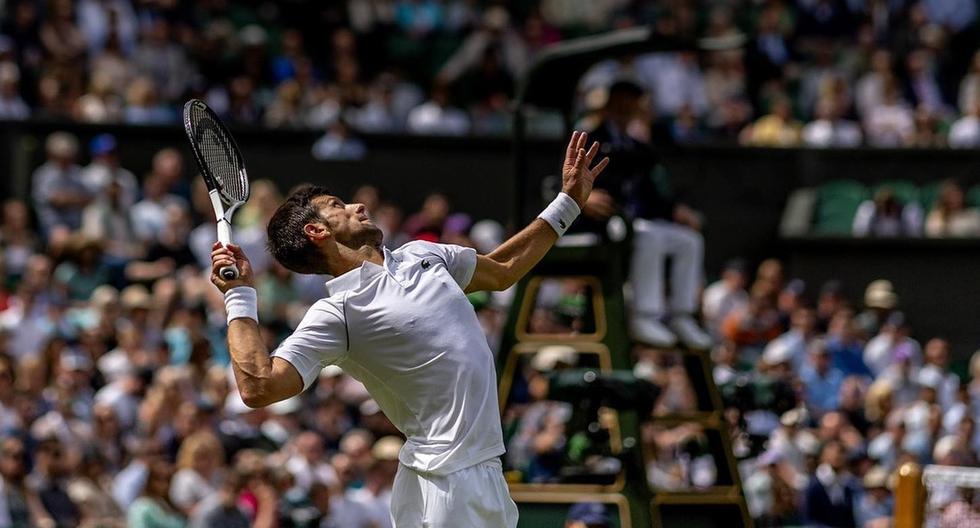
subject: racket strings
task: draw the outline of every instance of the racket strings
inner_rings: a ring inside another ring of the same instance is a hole
[[[191,111],[191,120],[197,146],[205,164],[218,185],[219,191],[229,199],[235,201],[246,201],[248,197],[248,183],[242,162],[236,151],[236,147],[221,125],[217,123],[206,109],[195,107]]]

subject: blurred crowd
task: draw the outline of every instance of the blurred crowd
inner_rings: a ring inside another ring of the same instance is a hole
[[[208,280],[210,246],[216,237],[214,217],[203,183],[183,171],[187,162],[176,149],[164,148],[154,155],[150,171],[138,177],[119,164],[117,138],[104,133],[82,147],[72,134],[57,132],[45,139],[46,161],[33,172],[31,202],[7,199],[0,214],[0,527],[101,526],[246,526],[376,528],[389,526],[388,507],[401,437],[360,384],[335,367],[324,370],[315,389],[265,409],[249,409],[240,399],[230,372],[221,296]],[[237,213],[235,235],[256,269],[262,327],[271,350],[294,328],[309,306],[322,295],[325,277],[295,276],[271,260],[265,250],[266,224],[282,197],[271,181],[252,181],[251,201]],[[416,213],[406,214],[371,187],[362,187],[352,199],[366,204],[392,247],[412,239],[453,242],[491,250],[504,234],[501,225],[454,212],[448,197],[434,192]],[[493,307],[481,311],[489,329],[498,326]]]
[[[541,49],[560,40],[648,24],[667,37],[712,39],[711,51],[645,54],[597,63],[580,82],[577,109],[582,116],[602,106],[610,78],[629,75],[649,93],[647,109],[658,140],[680,143],[725,142],[764,146],[974,147],[980,142],[980,55],[974,54],[980,34],[974,0],[668,0],[522,0],[374,0],[339,2],[124,0],[14,0],[0,6],[0,119],[69,119],[87,122],[170,123],[177,121],[179,105],[189,97],[202,98],[232,123],[356,132],[453,135],[509,133],[509,103],[520,79]],[[532,133],[560,134],[562,120],[544,112],[532,121]]]

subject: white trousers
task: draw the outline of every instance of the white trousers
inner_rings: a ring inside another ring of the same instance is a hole
[[[394,528],[515,528],[518,520],[518,509],[510,496],[499,459],[494,459],[442,476],[420,473],[400,464],[392,488],[391,514]]]
[[[633,290],[633,301],[634,311],[641,315],[658,316],[675,313],[694,314],[697,308],[697,294],[703,271],[704,244],[702,235],[697,231],[688,227],[661,220],[634,219],[634,244],[631,265],[630,278]],[[665,298],[665,261],[668,256],[672,259],[670,274],[670,302],[668,308]]]

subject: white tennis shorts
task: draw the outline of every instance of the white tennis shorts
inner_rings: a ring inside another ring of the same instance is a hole
[[[490,460],[443,476],[420,473],[400,464],[392,488],[391,512],[394,528],[515,528],[518,520],[518,510],[509,493],[508,487],[503,476],[500,459]]]

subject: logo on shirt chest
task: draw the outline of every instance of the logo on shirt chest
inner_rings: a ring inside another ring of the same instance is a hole
[[[421,266],[423,270],[427,270],[430,266],[431,265],[428,260],[422,260],[421,262]]]

